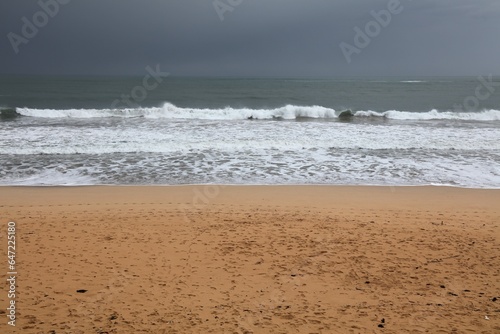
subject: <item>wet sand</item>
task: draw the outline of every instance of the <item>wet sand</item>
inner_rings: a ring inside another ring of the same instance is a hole
[[[1,250],[4,278],[7,271],[7,222],[16,221],[16,258],[17,264],[16,327],[7,326],[8,284],[3,284],[0,293],[0,333],[426,333],[500,333],[500,191],[432,187],[248,186],[200,186],[196,187],[0,187]]]

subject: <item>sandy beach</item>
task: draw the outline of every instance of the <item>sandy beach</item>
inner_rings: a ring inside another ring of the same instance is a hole
[[[7,230],[9,221],[16,222],[16,327],[8,325],[8,283],[2,284],[0,295],[0,333],[341,333],[500,333],[500,190],[482,190],[439,187],[242,186],[94,187],[0,187],[0,209],[2,276],[7,279]]]

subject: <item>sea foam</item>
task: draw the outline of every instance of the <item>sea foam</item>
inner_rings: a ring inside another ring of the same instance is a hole
[[[99,118],[116,117],[127,118],[138,117],[151,118],[184,119],[227,120],[258,119],[281,119],[290,120],[303,118],[318,119],[337,119],[343,111],[320,106],[305,106],[287,105],[279,108],[267,109],[234,108],[230,107],[216,109],[206,108],[186,108],[178,107],[170,103],[165,103],[162,107],[152,108],[106,109],[68,109],[64,110],[48,109],[18,108],[16,110],[19,115],[31,117],[50,118]],[[398,120],[457,120],[480,121],[500,121],[500,110],[495,109],[472,112],[438,111],[434,109],[426,112],[414,112],[394,110],[381,111],[361,110],[352,112],[352,117],[380,117]]]

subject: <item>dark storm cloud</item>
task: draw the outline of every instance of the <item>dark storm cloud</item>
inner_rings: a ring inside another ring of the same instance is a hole
[[[3,1],[0,5],[0,73],[53,74],[143,74],[145,66],[161,64],[161,69],[175,75],[325,76],[338,75],[475,75],[492,73],[500,74],[498,33],[500,29],[500,2],[496,0],[420,0],[401,0],[401,12],[392,16],[390,23],[369,40],[369,44],[351,55],[351,63],[348,63],[339,45],[343,42],[355,47],[355,26],[363,31],[367,23],[374,20],[371,11],[386,10],[391,0],[336,1],[316,0],[264,0],[218,1],[236,4],[232,10],[222,13],[223,22],[210,0],[40,0],[44,3],[61,1],[58,12],[39,28],[36,35],[17,45],[18,53],[13,52],[12,34],[22,37],[23,17],[33,23],[33,16],[42,10],[36,1]]]

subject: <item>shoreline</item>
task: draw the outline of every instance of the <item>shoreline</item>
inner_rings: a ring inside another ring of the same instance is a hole
[[[237,185],[212,184],[202,184],[198,185],[85,185],[67,186],[63,185],[49,186],[0,186],[0,207],[5,203],[13,203],[20,194],[38,192],[54,193],[52,200],[57,201],[61,191],[70,194],[73,201],[84,200],[93,194],[99,194],[103,192],[114,192],[120,190],[119,195],[123,195],[129,198],[145,196],[159,199],[163,194],[171,198],[173,191],[180,200],[191,200],[190,195],[203,189],[205,191],[210,188],[215,193],[210,193],[205,196],[216,202],[222,200],[226,201],[232,199],[232,192],[241,195],[255,193],[266,197],[270,194],[278,194],[282,191],[286,193],[290,190],[315,197],[319,194],[323,195],[328,194],[337,199],[344,201],[348,199],[355,203],[359,198],[360,194],[372,193],[376,195],[397,197],[401,195],[407,196],[399,199],[419,199],[423,194],[432,202],[438,199],[447,200],[439,196],[446,196],[451,193],[459,195],[462,199],[464,204],[477,201],[477,198],[465,198],[469,195],[477,194],[482,196],[482,200],[492,204],[498,199],[500,203],[500,189],[492,188],[466,188],[451,186],[438,186],[434,185],[416,186],[340,185]],[[273,190],[269,194],[267,190]]]
[[[202,185],[198,186],[32,186],[0,187],[0,228],[5,232],[9,221],[16,221],[17,251],[17,301],[19,305],[14,333],[64,332],[83,333],[103,332],[180,333],[222,332],[235,333],[269,333],[354,332],[419,333],[456,330],[460,332],[494,332],[500,329],[500,190],[426,186],[244,186]],[[7,309],[7,293],[0,293],[0,309]],[[12,330],[4,316],[0,331]],[[7,247],[1,246],[0,255],[7,260]]]

